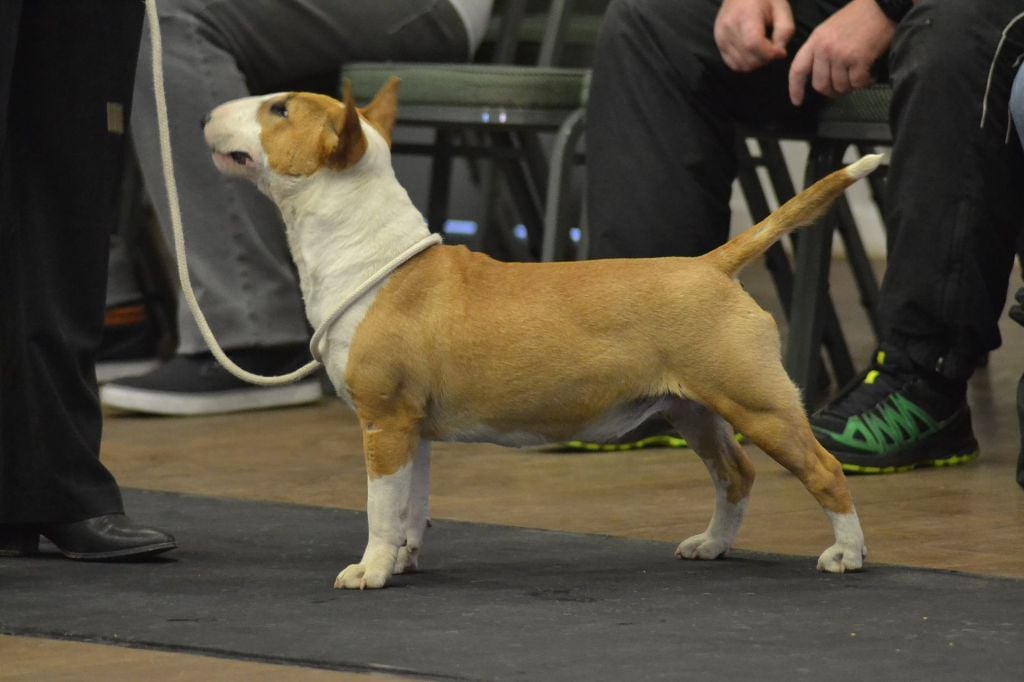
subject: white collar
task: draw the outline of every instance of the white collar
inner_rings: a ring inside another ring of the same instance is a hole
[[[429,234],[399,254],[375,272],[357,288],[348,294],[334,310],[315,331],[310,342],[310,351],[314,359],[312,363],[323,364],[320,346],[323,338],[334,324],[357,300],[382,281],[388,277],[396,270],[419,253],[432,246],[441,243],[441,236],[437,234]]]

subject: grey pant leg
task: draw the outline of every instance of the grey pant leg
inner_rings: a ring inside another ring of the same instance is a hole
[[[276,207],[247,183],[221,176],[213,167],[198,125],[202,116],[217,105],[234,98],[283,89],[309,89],[315,84],[332,85],[341,63],[356,59],[437,60],[464,61],[468,52],[465,28],[447,0],[403,0],[369,3],[334,0],[160,0],[164,67],[174,159],[192,282],[204,314],[224,348],[237,348],[306,342],[308,334],[300,293]],[[140,54],[132,127],[137,156],[163,231],[170,241],[170,223],[159,151],[153,98],[149,34],[147,30]],[[184,303],[179,305],[180,353],[202,352],[207,349]]]

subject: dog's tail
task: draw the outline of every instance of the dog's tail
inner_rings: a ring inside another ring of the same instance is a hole
[[[875,170],[881,162],[882,154],[872,154],[863,157],[854,163],[830,174],[795,196],[769,215],[766,219],[747,230],[725,244],[701,257],[729,276],[736,276],[750,261],[767,251],[770,246],[783,236],[796,229],[810,225],[824,213],[846,188]]]

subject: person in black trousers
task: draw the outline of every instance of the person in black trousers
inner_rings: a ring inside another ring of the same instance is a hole
[[[891,125],[894,136],[885,202],[888,260],[880,298],[881,347],[866,373],[811,419],[817,437],[850,471],[885,472],[965,462],[978,454],[966,398],[966,382],[982,356],[1000,345],[998,326],[1023,214],[1024,160],[1018,144],[1007,143],[1007,105],[1017,57],[1024,52],[1023,0],[612,0],[598,41],[588,112],[588,212],[592,225],[592,257],[698,256],[725,241],[728,232],[730,188],[736,172],[735,137],[738,125],[805,128],[824,100],[866,86],[885,70],[893,87]]]
[[[113,559],[156,554],[176,547],[173,536],[139,525],[125,515],[118,485],[99,459],[102,419],[98,398],[93,361],[102,333],[109,231],[115,222],[124,140],[123,121],[127,121],[144,6],[136,0],[97,3],[68,0],[3,1],[0,7],[0,337],[0,555],[32,554],[38,547],[40,534],[49,538],[68,557],[78,559]]]

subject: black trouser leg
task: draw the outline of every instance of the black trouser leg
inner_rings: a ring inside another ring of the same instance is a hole
[[[787,84],[788,63],[777,62],[751,74],[735,74],[724,65],[713,37],[714,20],[720,4],[719,0],[615,0],[607,12],[597,46],[587,123],[588,205],[592,236],[591,257],[646,257],[702,254],[726,240],[729,224],[729,197],[736,170],[734,148],[737,123],[757,128],[767,125],[805,126],[820,99],[812,95],[800,110],[789,104]],[[813,27],[843,4],[842,0],[797,0],[793,3],[798,32],[788,49],[791,58]]]
[[[993,72],[985,128],[980,127],[986,83],[1003,28],[1024,9],[1021,0],[921,0],[899,25],[891,54],[891,72],[894,88],[892,123],[895,139],[892,151],[886,205],[889,263],[881,288],[880,311],[882,341],[906,350],[917,364],[932,369],[942,360],[942,372],[961,379],[973,370],[977,357],[1001,344],[997,324],[1004,306],[1008,280],[1023,215],[1024,168],[1019,142],[1006,140],[1007,108],[1016,57],[1024,51],[1024,30],[1011,31]]]
[[[7,130],[0,166],[0,304],[2,374],[0,385],[0,523],[68,522],[123,510],[116,481],[98,460],[102,419],[95,384],[94,357],[102,329],[109,231],[114,224],[124,136],[108,132],[108,123],[118,116],[108,103],[120,103],[127,121],[143,8],[141,1],[97,2],[68,0],[35,0],[23,4],[13,65],[1,64],[13,74],[6,102]]]

